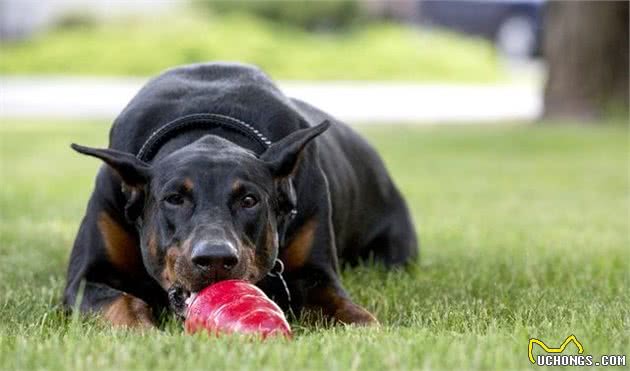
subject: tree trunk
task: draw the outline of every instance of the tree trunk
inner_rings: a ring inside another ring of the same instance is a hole
[[[629,49],[629,30],[628,13],[629,9],[627,1],[551,1],[547,2],[543,50],[548,66],[548,80],[545,88],[544,105],[544,117],[554,119],[569,119],[588,120],[600,118],[613,110],[628,111]]]

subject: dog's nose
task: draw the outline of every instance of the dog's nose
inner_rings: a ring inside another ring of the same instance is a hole
[[[238,262],[238,257],[235,249],[233,245],[227,242],[217,243],[205,241],[201,241],[196,243],[193,247],[191,257],[192,262],[199,267],[216,271],[219,276],[233,268]]]

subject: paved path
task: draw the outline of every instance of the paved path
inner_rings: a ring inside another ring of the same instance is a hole
[[[540,86],[533,84],[461,85],[451,84],[422,84],[363,82],[291,82],[280,82],[280,87],[286,94],[309,102],[345,121],[353,124],[368,123],[434,123],[447,122],[470,123],[489,123],[536,119],[541,112],[542,98]],[[146,80],[140,79],[54,77],[44,78],[0,77],[0,118],[23,117],[113,119],[133,96]]]

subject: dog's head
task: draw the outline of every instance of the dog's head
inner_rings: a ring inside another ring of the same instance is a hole
[[[260,157],[249,151],[221,137],[208,135],[149,164],[138,159],[132,154],[110,149],[97,149],[73,145],[78,152],[99,158],[106,162],[121,179],[126,202],[125,216],[138,227],[145,269],[167,290],[176,289],[186,295],[196,292],[208,285],[224,279],[244,279],[256,284],[273,268],[278,252],[279,237],[278,230],[287,220],[296,204],[295,194],[291,179],[300,161],[301,155],[309,142],[328,128],[329,124],[325,123],[297,131],[270,146]]]

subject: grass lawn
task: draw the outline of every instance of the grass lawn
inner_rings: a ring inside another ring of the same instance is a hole
[[[0,126],[0,212],[0,369],[142,369],[165,370],[222,369],[283,369],[362,370],[434,368],[517,369],[532,367],[527,356],[528,338],[537,337],[554,347],[574,333],[584,346],[585,354],[630,354],[630,248],[629,233],[628,132],[624,126],[402,127],[363,127],[359,129],[378,147],[412,209],[423,243],[420,262],[407,272],[389,272],[367,267],[344,272],[344,282],[356,301],[372,310],[384,325],[379,329],[294,327],[297,333],[293,342],[273,341],[261,344],[236,338],[211,339],[187,336],[175,322],[145,334],[110,328],[94,318],[66,317],[58,309],[67,257],[91,188],[98,161],[71,153],[67,145],[72,141],[90,145],[106,145],[107,125],[98,122],[42,123],[4,120]]]
[[[185,14],[164,19],[132,20],[70,28],[55,29],[25,41],[10,43],[0,43],[0,74],[63,74],[152,76],[171,66],[213,60],[235,60],[256,64],[276,79],[337,80],[378,80],[480,82],[495,82],[505,77],[500,70],[495,51],[489,42],[444,32],[421,31],[406,26],[384,23],[373,23],[342,33],[310,33],[298,28],[273,23],[245,15],[229,15],[218,17]],[[359,59],[371,63],[356,63]]]

